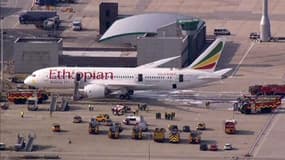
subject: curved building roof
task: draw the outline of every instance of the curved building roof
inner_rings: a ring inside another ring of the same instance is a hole
[[[177,14],[169,13],[148,13],[144,14],[136,15],[117,20],[110,27],[103,35],[100,39],[100,42],[117,37],[119,37],[127,35],[138,35],[148,33],[157,33],[157,29],[165,25],[175,22],[179,19],[193,18],[191,17]]]

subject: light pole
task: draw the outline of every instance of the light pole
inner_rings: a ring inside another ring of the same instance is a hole
[[[3,37],[3,23],[4,17],[1,17],[1,94],[3,91],[3,78],[4,80],[3,76],[4,77],[3,73],[4,61],[3,57],[5,56],[3,56],[4,52],[3,54],[4,50],[4,46]]]

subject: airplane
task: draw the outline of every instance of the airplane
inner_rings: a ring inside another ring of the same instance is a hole
[[[129,99],[131,95],[133,95],[135,90],[181,90],[198,87],[204,84],[218,80],[223,79],[225,74],[231,70],[231,68],[222,69],[217,71],[215,69],[222,53],[226,41],[222,38],[218,38],[199,56],[194,61],[194,62],[185,68],[159,68],[161,65],[171,61],[180,57],[180,56],[171,57],[131,68],[127,67],[51,67],[40,69],[35,71],[24,80],[24,84],[38,88],[68,88],[70,89],[75,87],[75,80],[78,75],[79,77],[79,91],[83,94],[85,98],[89,98],[94,99],[107,97],[111,95],[119,95],[119,99]]]

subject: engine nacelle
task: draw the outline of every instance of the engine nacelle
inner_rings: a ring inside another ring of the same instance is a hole
[[[107,91],[106,87],[102,85],[101,85],[92,84],[88,85],[84,87],[84,91],[85,95],[87,95],[88,98],[104,98],[107,93]]]

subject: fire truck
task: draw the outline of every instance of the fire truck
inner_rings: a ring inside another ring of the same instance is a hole
[[[226,120],[224,121],[225,129],[225,133],[230,134],[235,134],[236,132],[236,127],[237,121],[233,119],[231,120]]]
[[[34,91],[36,90],[16,90],[12,91],[9,91],[8,94],[8,99],[10,102],[14,102],[16,104],[25,104],[28,98],[31,97],[35,97],[35,95],[38,99],[38,104],[42,103],[46,100],[48,99],[48,93],[46,91],[42,90]]]
[[[244,114],[257,113],[269,113],[273,110],[274,110],[281,105],[281,97],[279,96],[269,96],[263,95],[265,96],[247,96],[239,97],[237,100],[239,101],[233,105],[235,105],[234,108],[237,108],[240,112]]]
[[[285,85],[281,85],[271,84],[269,85],[258,85],[250,86],[249,89],[249,93],[252,95],[279,95],[283,97],[285,96]]]

